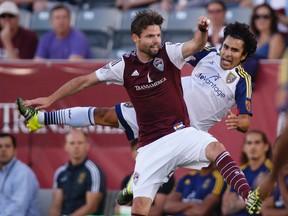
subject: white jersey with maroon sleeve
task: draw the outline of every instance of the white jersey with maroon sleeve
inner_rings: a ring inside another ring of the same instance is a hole
[[[121,59],[111,63],[96,71],[96,75],[99,80],[111,83],[115,83],[124,85],[136,112],[139,129],[139,146],[143,146],[152,142],[179,129],[189,126],[189,119],[187,109],[183,97],[183,93],[181,83],[181,69],[186,62],[182,55],[182,44],[176,44],[166,43],[161,46],[159,51],[152,61],[143,63],[138,59],[135,51],[123,55]]]

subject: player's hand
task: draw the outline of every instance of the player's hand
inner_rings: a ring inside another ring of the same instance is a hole
[[[200,16],[198,19],[198,29],[202,32],[207,32],[210,25],[210,21],[207,17],[203,16]]]
[[[228,130],[233,130],[237,129],[238,125],[238,118],[229,108],[226,121],[226,126]]]
[[[30,100],[26,100],[22,103],[26,106],[31,106],[35,107],[36,110],[39,110],[44,109],[48,107],[53,103],[49,98],[50,97],[41,97],[39,98],[38,98]]]

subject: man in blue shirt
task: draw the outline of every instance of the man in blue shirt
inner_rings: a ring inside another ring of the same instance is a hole
[[[35,58],[36,60],[43,59],[65,59],[74,60],[85,59],[90,58],[90,51],[88,41],[84,33],[78,30],[71,27],[70,22],[70,10],[66,6],[62,5],[56,5],[51,11],[51,18],[50,18],[53,29],[42,36],[38,45]]]
[[[0,215],[3,216],[15,215],[20,216],[40,216],[39,203],[38,196],[39,184],[37,179],[35,175],[31,169],[25,164],[16,158],[16,141],[15,137],[10,134],[6,133],[0,133]]]

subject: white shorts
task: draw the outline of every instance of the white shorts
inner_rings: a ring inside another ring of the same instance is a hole
[[[125,130],[126,135],[128,140],[130,141],[134,139],[138,138],[138,134],[139,128],[137,122],[137,120],[135,110],[132,104],[130,103],[121,103],[115,105],[115,109],[118,119],[119,124],[119,128]]]
[[[208,144],[212,142],[218,142],[217,139],[208,133],[196,129],[192,127],[188,127],[181,130],[176,131],[157,140],[145,146],[138,149],[138,154],[136,158],[136,163],[133,176],[133,197],[148,197],[153,200],[160,186],[171,172],[179,167],[195,169],[200,169],[203,167],[207,167],[210,163],[205,155],[205,150]]]

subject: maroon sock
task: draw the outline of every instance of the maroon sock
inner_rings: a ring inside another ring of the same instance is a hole
[[[244,174],[240,169],[227,151],[224,151],[216,158],[215,163],[217,168],[225,180],[229,185],[233,187],[233,188],[243,199],[244,200],[247,198],[248,194],[251,189],[246,179]]]

